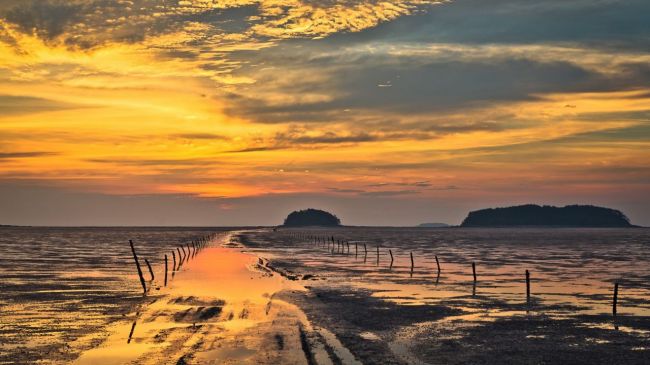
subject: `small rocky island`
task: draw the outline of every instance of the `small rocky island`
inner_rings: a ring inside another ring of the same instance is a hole
[[[470,212],[462,223],[460,227],[497,227],[530,226],[569,227],[634,227],[623,213],[614,209],[589,205],[570,205],[563,207],[530,205],[525,205],[509,207],[484,209]]]
[[[322,226],[329,227],[341,226],[341,220],[336,216],[326,211],[310,208],[305,210],[295,211],[289,214],[285,220],[283,226],[288,227]]]

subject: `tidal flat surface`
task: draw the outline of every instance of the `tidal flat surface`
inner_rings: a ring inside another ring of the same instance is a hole
[[[290,296],[316,325],[329,328],[358,359],[365,363],[609,363],[650,363],[650,229],[468,229],[342,228],[337,229],[281,229],[276,232],[262,231],[240,234],[238,238],[250,251],[268,260],[271,267],[289,279],[299,280],[310,290]],[[612,316],[614,282],[619,282],[617,317]],[[531,298],[526,300],[525,270],[531,273]],[[472,262],[476,265],[477,281],[473,279]],[[436,255],[441,269],[438,274]],[[414,266],[411,271],[411,252]]]
[[[462,229],[356,228],[329,229],[251,229],[241,230],[189,228],[2,228],[0,238],[0,310],[0,364],[361,364],[449,364],[540,363],[561,364],[650,363],[650,229]],[[162,255],[201,236],[217,233],[214,240],[170,279],[168,287],[162,285]],[[143,298],[127,239],[134,240],[140,258],[151,261],[156,277],[147,298]],[[618,315],[612,316],[613,283],[619,283]],[[531,298],[526,298],[525,269],[531,273]],[[476,283],[472,274],[472,261],[476,268]]]
[[[123,319],[134,307],[143,301],[142,289],[136,271],[128,240],[133,240],[140,258],[149,260],[158,279],[163,275],[163,254],[168,253],[171,266],[171,251],[180,245],[207,234],[222,232],[226,229],[203,228],[86,228],[5,227],[0,229],[0,326],[0,364],[62,364],[78,357],[81,351],[95,346],[105,339],[104,327],[115,321]],[[149,278],[148,269],[143,265],[145,278]],[[156,294],[155,287],[151,294]]]

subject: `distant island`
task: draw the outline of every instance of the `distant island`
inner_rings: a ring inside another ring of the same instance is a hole
[[[614,209],[589,205],[570,205],[563,207],[530,205],[525,205],[509,207],[484,209],[470,212],[462,223],[460,227],[501,227],[524,226],[585,227],[634,227],[623,213]]]
[[[341,222],[338,217],[326,211],[311,208],[305,210],[295,211],[289,214],[285,220],[283,225],[287,227],[322,226],[331,227],[340,226]]]
[[[417,227],[424,228],[440,228],[449,227],[451,226],[445,223],[423,223],[418,225],[417,226]]]

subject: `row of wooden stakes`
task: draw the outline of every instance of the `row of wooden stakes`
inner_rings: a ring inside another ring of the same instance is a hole
[[[171,251],[172,263],[171,271],[173,276],[176,271],[180,270],[183,264],[193,258],[203,249],[208,245],[211,240],[215,238],[217,234],[213,233],[191,241],[190,243],[183,245],[179,245],[176,249]],[[138,256],[135,249],[133,241],[129,239],[129,242],[139,278],[143,289],[144,295],[146,295],[149,289],[147,287]],[[168,255],[164,253],[164,286],[167,286],[168,278]],[[152,267],[148,259],[145,258],[144,261],[148,268],[150,276],[150,284],[154,281],[155,277]],[[177,258],[176,254],[178,254],[178,262]]]
[[[322,245],[331,253],[345,253],[345,249],[347,245],[347,254],[350,254],[350,243],[344,240],[336,239],[333,235],[329,236],[310,235],[301,233],[291,233],[290,236],[294,238],[310,240],[317,244]],[[617,307],[619,283],[615,282],[614,287],[612,305],[612,312],[615,317],[617,314]],[[525,270],[526,294],[526,300],[529,305],[531,300],[530,283],[530,274],[529,270]],[[474,285],[477,281],[476,266],[474,261],[471,264]],[[412,252],[410,252],[411,272],[411,277],[415,267],[414,257]],[[441,269],[440,262],[437,255],[434,255],[437,267],[438,276],[440,275]],[[394,259],[392,250],[389,248],[390,262],[390,269],[392,269]],[[380,246],[376,245],[377,265],[379,265],[380,250]],[[367,256],[368,251],[365,243],[363,243],[364,253],[364,257]],[[355,258],[358,254],[358,246],[356,242],[354,243],[355,253]]]

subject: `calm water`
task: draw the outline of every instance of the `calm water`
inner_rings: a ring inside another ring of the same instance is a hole
[[[238,232],[235,238],[247,245],[247,249],[296,274],[314,276],[305,285],[356,287],[371,290],[375,295],[400,304],[443,303],[469,308],[474,301],[489,299],[517,305],[525,302],[524,271],[530,270],[534,310],[560,315],[610,313],[613,282],[620,282],[619,314],[650,316],[650,229],[433,229],[345,228],[333,230],[252,230]],[[0,236],[0,363],[31,363],[46,358],[43,363],[64,363],[76,357],[79,350],[91,347],[103,338],[97,334],[110,322],[121,318],[142,301],[141,288],[135,272],[128,239],[134,240],[140,256],[149,259],[155,269],[158,281],[162,275],[162,256],[180,244],[204,235],[226,229],[190,228],[1,228]],[[351,243],[338,251],[297,234],[326,236]],[[476,262],[478,281],[474,286],[471,262]],[[494,310],[508,316],[512,308],[499,306]],[[441,274],[437,275],[435,255],[440,260]],[[412,273],[409,253],[413,253],[415,266]],[[395,257],[391,268],[389,248]]]

